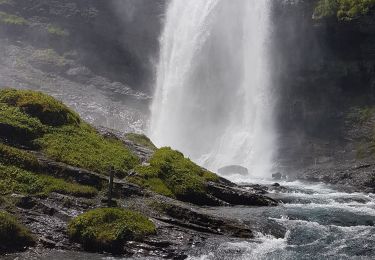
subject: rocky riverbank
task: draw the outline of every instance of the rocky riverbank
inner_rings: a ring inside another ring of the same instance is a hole
[[[160,257],[184,259],[186,250],[212,236],[250,238],[254,236],[253,227],[234,219],[213,216],[202,210],[205,205],[229,207],[233,205],[272,206],[278,205],[276,201],[266,196],[265,188],[250,189],[238,186],[194,164],[180,153],[169,148],[156,148],[146,136],[133,134],[124,134],[104,128],[95,129],[86,123],[74,112],[57,100],[39,92],[5,89],[0,91],[0,176],[0,211],[9,213],[32,234],[35,245],[26,252],[48,249],[57,249],[78,251],[88,247],[72,237],[68,231],[68,224],[78,216],[97,208],[113,207],[139,212],[153,223],[156,231],[141,237],[126,235],[121,238],[120,251],[116,250],[122,254],[139,256],[156,255]],[[114,173],[113,190],[113,201],[108,202],[108,185],[110,172]],[[2,248],[2,253],[9,253],[20,248]]]

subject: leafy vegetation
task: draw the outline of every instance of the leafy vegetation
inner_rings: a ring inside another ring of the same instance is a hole
[[[371,9],[371,8],[375,7],[375,0],[319,0],[316,6],[314,13],[314,19],[318,19],[335,16],[340,20],[351,20],[367,14]]]
[[[63,194],[67,194],[82,197],[92,197],[97,194],[97,190],[93,187],[85,186],[74,183],[70,183],[63,180],[55,178],[51,176],[46,175],[38,174],[25,170],[19,168],[14,166],[5,165],[0,163],[0,195],[6,195],[14,193],[18,193],[30,195],[47,195],[52,192],[55,192]]]
[[[65,37],[69,36],[69,32],[66,30],[56,25],[49,24],[47,27],[47,32],[50,34],[55,35],[61,37]]]
[[[101,136],[89,126],[83,123],[80,127],[68,126],[57,128],[41,137],[36,142],[41,148],[44,153],[56,160],[68,163],[68,164],[91,170],[104,174],[108,174],[110,168],[112,167],[118,177],[124,177],[130,169],[134,168],[139,163],[139,159],[133,154],[118,140],[105,138]]]
[[[124,241],[135,240],[142,240],[145,236],[156,233],[156,229],[154,224],[144,216],[139,213],[133,211],[113,208],[101,208],[89,211],[73,219],[68,226],[68,233],[72,240],[79,242],[88,250],[100,251],[121,252]]]
[[[28,25],[28,21],[22,17],[15,15],[9,14],[5,12],[0,11],[0,24],[8,25],[12,25],[21,26]],[[2,4],[6,3],[10,3],[8,1],[7,2],[3,2]]]
[[[184,157],[183,154],[168,147],[157,149],[150,160],[150,166],[138,166],[136,169],[138,175],[129,178],[129,180],[164,195],[179,198],[177,199],[188,200],[193,197],[197,198],[205,193],[205,185],[207,181],[217,181],[219,176],[202,168],[194,163],[189,159]]]
[[[25,247],[33,245],[35,243],[33,237],[28,229],[17,221],[13,216],[5,212],[0,212],[0,252],[8,252],[14,250],[19,250]]]
[[[129,133],[125,135],[125,138],[141,146],[146,147],[152,150],[156,150],[157,148],[148,137],[143,134]]]

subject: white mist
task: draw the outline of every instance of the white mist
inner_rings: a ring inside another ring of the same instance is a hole
[[[161,46],[152,111],[149,134],[154,142],[159,146],[170,146],[181,151],[198,163],[214,171],[223,166],[235,164],[247,167],[253,176],[267,177],[272,169],[276,141],[273,116],[274,102],[271,85],[271,72],[269,66],[270,10],[271,0],[191,0],[187,1],[171,0],[167,11],[164,30],[161,39]]]

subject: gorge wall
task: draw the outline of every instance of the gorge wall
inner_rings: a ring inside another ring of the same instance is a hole
[[[277,25],[274,35],[274,69],[276,73],[275,80],[279,93],[278,126],[280,133],[278,159],[279,165],[287,171],[303,168],[307,166],[320,167],[330,167],[345,164],[351,164],[372,158],[371,149],[373,142],[373,113],[375,78],[375,31],[374,12],[370,11],[367,15],[348,21],[339,21],[335,16],[322,19],[313,19],[316,1],[301,0],[303,1],[285,1],[277,2],[274,7],[274,18]]]

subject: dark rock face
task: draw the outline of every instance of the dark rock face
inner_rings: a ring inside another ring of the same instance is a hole
[[[265,196],[255,193],[249,192],[248,190],[242,189],[238,187],[230,187],[211,182],[208,182],[208,192],[217,198],[226,202],[230,204],[237,205],[265,206],[276,206],[277,202],[274,200]]]
[[[69,0],[57,1],[35,0],[14,1],[10,4],[1,4],[0,10],[23,17],[30,23],[26,26],[15,28],[2,27],[0,34],[5,38],[18,40],[24,43],[29,43],[38,48],[52,48],[59,52],[71,52],[71,57],[77,58],[86,68],[80,71],[81,75],[87,74],[88,69],[98,75],[111,78],[145,90],[152,76],[152,67],[149,62],[156,58],[158,47],[158,36],[161,29],[160,15],[164,12],[165,1],[153,1],[141,0],[137,1],[105,0]],[[53,67],[47,66],[43,68],[55,71]],[[69,74],[76,74],[77,68],[75,72],[71,70]]]
[[[373,106],[375,98],[374,92],[375,76],[375,54],[373,46],[375,39],[375,33],[374,12],[370,12],[367,16],[348,22],[339,21],[333,17],[328,19],[320,20],[313,20],[312,16],[316,1],[303,0],[301,1],[275,1],[273,13],[275,28],[273,36],[274,48],[272,56],[275,75],[275,83],[278,87],[276,91],[279,97],[279,102],[277,111],[278,125],[278,130],[280,134],[278,159],[280,163],[282,172],[289,173],[299,172],[306,167],[329,168],[357,162],[358,146],[369,137],[366,124],[359,124],[348,119],[354,107],[364,108]]]

